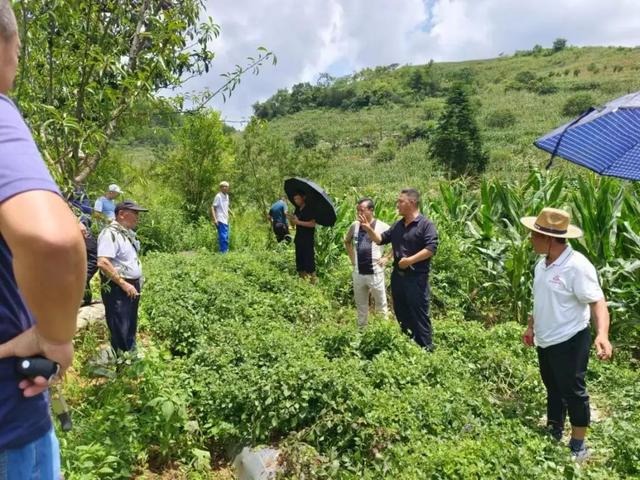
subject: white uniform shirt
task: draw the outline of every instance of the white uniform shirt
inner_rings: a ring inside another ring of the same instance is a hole
[[[355,262],[354,271],[359,274],[359,264],[365,263],[367,267],[371,267],[374,273],[381,273],[385,269],[376,262],[384,255],[384,246],[371,241],[366,232],[362,231],[360,236],[360,224],[357,220],[351,226],[347,235],[351,240],[354,250]],[[381,234],[390,228],[389,225],[376,218],[374,228],[377,233]],[[358,252],[359,247],[364,250],[371,251],[365,258],[359,258]],[[359,237],[362,245],[358,244]]]
[[[535,267],[533,292],[534,300],[534,336],[536,345],[545,348],[566,341],[588,326],[590,318],[590,309],[589,304],[603,299],[604,295],[600,286],[595,268],[586,257],[568,245],[562,254],[550,265],[546,266],[546,258],[542,258]]]
[[[215,212],[216,218],[219,223],[228,224],[229,204],[229,195],[222,192],[218,192],[214,198],[213,207]]]
[[[103,229],[100,234],[98,240],[98,248],[97,253],[98,257],[104,257],[108,258],[118,273],[123,278],[133,280],[139,280],[142,276],[142,269],[138,257],[136,248],[140,248],[133,232],[127,230],[114,221],[111,225]]]

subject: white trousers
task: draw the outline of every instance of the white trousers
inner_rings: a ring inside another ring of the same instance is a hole
[[[361,275],[354,271],[352,274],[354,294],[357,311],[357,326],[364,327],[368,324],[369,298],[369,294],[373,295],[375,311],[381,313],[387,318],[388,312],[384,272],[381,272],[368,275]]]

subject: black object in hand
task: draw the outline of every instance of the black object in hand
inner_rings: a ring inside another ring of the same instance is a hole
[[[60,366],[58,363],[41,356],[36,357],[22,358],[18,359],[16,367],[18,373],[27,378],[34,378],[40,376],[47,378],[50,382],[60,371]]]

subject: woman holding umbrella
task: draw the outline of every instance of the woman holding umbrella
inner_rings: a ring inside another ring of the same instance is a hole
[[[315,216],[306,202],[306,195],[304,191],[298,189],[293,196],[293,202],[295,205],[295,210],[293,215],[288,214],[291,225],[295,225],[296,229],[295,240],[294,240],[296,255],[296,270],[301,278],[309,278],[312,284],[316,283],[317,279],[315,271],[315,229],[316,223]]]
[[[308,179],[296,177],[285,180],[284,189],[289,199],[295,206],[294,215],[288,215],[291,224],[296,226],[295,244],[296,254],[296,268],[301,278],[309,278],[312,283],[316,284],[315,259],[315,227],[318,225],[330,227],[336,223],[336,211],[331,199],[321,187]]]

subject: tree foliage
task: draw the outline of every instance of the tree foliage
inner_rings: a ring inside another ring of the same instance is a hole
[[[210,18],[202,24],[199,19],[204,0],[132,0],[128,2],[81,0],[23,0],[16,2],[15,8],[22,41],[20,70],[14,93],[55,176],[60,182],[82,181],[92,172],[105,154],[122,117],[138,99],[148,98],[159,89],[179,85],[185,75],[196,75],[208,71],[214,54],[208,50],[208,42],[218,34],[218,28]]]
[[[185,116],[184,124],[174,137],[175,148],[162,163],[160,171],[162,178],[180,194],[183,200],[183,207],[191,220],[208,215],[208,206],[216,193],[221,174],[225,169],[227,161],[231,155],[231,140],[224,134],[223,125],[218,113],[214,111],[205,111]]]
[[[567,40],[563,38],[559,38],[555,39],[552,45],[552,48],[553,52],[558,52],[566,48],[567,44]]]
[[[488,162],[488,155],[483,149],[478,127],[475,119],[467,92],[464,86],[458,84],[451,88],[446,101],[446,105],[431,139],[430,148],[431,155],[447,167],[453,174],[458,175],[483,172]]]
[[[249,198],[255,206],[265,213],[273,201],[282,194],[284,180],[290,176],[312,177],[326,168],[328,159],[326,152],[315,148],[308,148],[294,149],[284,138],[269,131],[266,122],[254,117],[244,130],[244,134],[237,153],[235,165],[240,177],[235,182],[237,186],[234,190]]]

